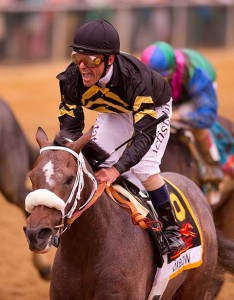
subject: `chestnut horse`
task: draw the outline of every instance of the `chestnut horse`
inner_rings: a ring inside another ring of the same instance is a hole
[[[43,129],[39,128],[35,137],[42,152],[30,174],[33,190],[26,198],[26,209],[31,213],[24,228],[30,250],[39,253],[47,253],[53,244],[60,240],[53,264],[50,291],[50,299],[62,300],[66,299],[87,300],[95,299],[138,300],[148,299],[154,278],[157,264],[153,241],[148,232],[133,224],[129,213],[112,200],[106,191],[100,193],[97,199],[95,195],[102,185],[97,188],[95,176],[90,165],[83,156],[81,151],[91,137],[91,131],[85,134],[75,142],[67,141],[62,146],[49,142],[46,134]],[[162,299],[199,300],[205,299],[207,288],[212,278],[216,266],[217,256],[217,244],[216,233],[210,208],[203,194],[195,184],[184,176],[174,173],[166,173],[162,175],[171,181],[182,191],[189,202],[201,230],[204,248],[203,255],[203,263],[199,267],[184,271],[169,281]],[[78,217],[73,223],[74,215]],[[97,200],[93,206],[93,198]]]
[[[38,147],[33,147],[28,141],[22,129],[13,112],[5,101],[0,98],[0,171],[0,191],[8,202],[18,206],[25,215],[25,197],[30,191],[25,184],[27,177],[29,171],[34,164],[39,154]],[[50,264],[39,256],[40,255],[33,254],[33,262],[39,273],[43,279],[49,279],[50,275]]]
[[[219,263],[216,275],[216,279],[212,285],[211,298],[214,299],[219,292],[224,281],[224,270],[234,274],[234,220],[233,216],[234,206],[234,179],[224,177],[222,193],[220,202],[212,206],[216,228],[218,234],[219,256]],[[202,186],[199,174],[199,169],[196,160],[186,145],[180,139],[179,135],[183,134],[183,130],[181,128],[180,132],[172,133],[170,138],[160,166],[163,172],[174,172],[179,173],[189,178],[199,186],[202,188]],[[218,120],[220,124],[234,136],[234,123],[226,118],[220,116]]]

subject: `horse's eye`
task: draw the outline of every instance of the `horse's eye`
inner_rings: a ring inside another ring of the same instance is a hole
[[[74,180],[74,176],[69,176],[66,181],[65,183],[66,185],[70,185],[73,181]]]

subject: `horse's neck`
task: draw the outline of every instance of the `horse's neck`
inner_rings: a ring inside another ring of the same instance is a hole
[[[132,235],[132,227],[133,227],[130,214],[113,201],[108,195],[104,192],[93,206],[89,208],[78,218],[72,224],[70,229],[66,231],[62,237],[62,242],[69,243],[69,247],[77,248],[77,250],[80,254],[84,248],[86,253],[90,251],[91,253],[95,249],[97,255],[97,251],[105,251],[104,241],[111,244],[113,243],[113,239],[116,239],[117,243],[123,239],[126,234]],[[82,244],[82,247],[79,246]]]

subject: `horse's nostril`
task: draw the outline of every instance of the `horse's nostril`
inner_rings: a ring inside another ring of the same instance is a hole
[[[49,238],[52,234],[52,229],[48,228],[44,228],[42,229],[41,229],[37,235],[37,236],[39,239],[43,239],[44,240]]]

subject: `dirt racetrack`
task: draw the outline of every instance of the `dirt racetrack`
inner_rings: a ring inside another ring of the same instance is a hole
[[[40,126],[48,133],[49,139],[53,138],[58,129],[57,117],[59,100],[59,93],[58,82],[55,76],[66,67],[67,61],[56,63],[39,63],[31,65],[0,65],[0,96],[8,102],[31,142],[36,143],[34,138],[37,127]],[[45,300],[49,299],[48,293],[49,289],[49,283],[41,280],[31,263],[31,253],[29,252],[22,228],[25,222],[22,212],[17,208],[9,203],[0,195],[0,300]],[[234,103],[233,99],[234,87],[233,73],[234,65],[234,51],[221,51],[223,50],[209,51],[201,50],[213,63],[216,68],[218,75],[219,113],[234,120]],[[234,277],[227,273],[226,281],[217,300],[227,300],[234,299]],[[95,117],[94,113],[86,112],[87,129],[93,124]]]

